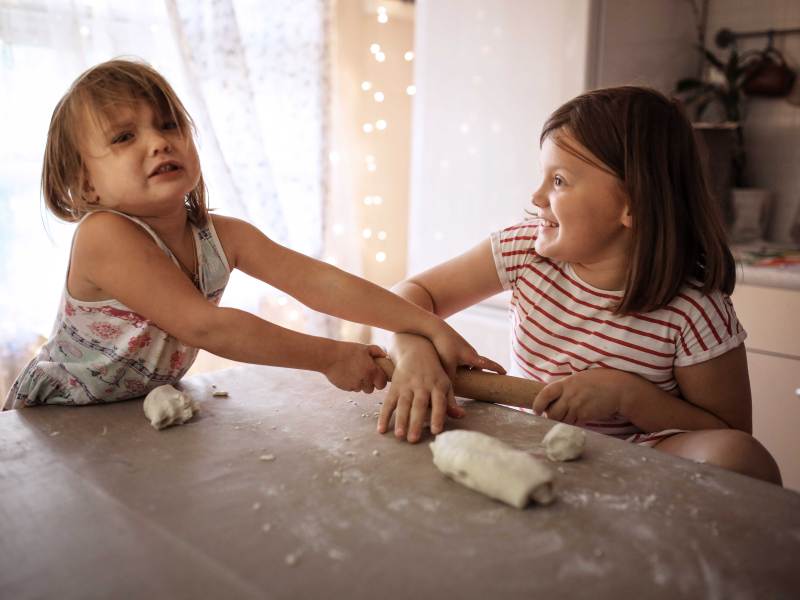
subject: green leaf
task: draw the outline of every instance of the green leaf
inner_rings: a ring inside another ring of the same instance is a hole
[[[701,51],[707,60],[715,67],[719,70],[724,72],[724,63],[710,51],[706,48],[700,47]]]

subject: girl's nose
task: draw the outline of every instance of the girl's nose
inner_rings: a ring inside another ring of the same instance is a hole
[[[154,131],[151,136],[149,141],[150,147],[150,151],[154,156],[163,153],[170,153],[172,150],[172,146],[169,140],[159,131]]]
[[[533,205],[540,208],[544,208],[548,204],[547,195],[539,188],[533,192],[531,199]]]

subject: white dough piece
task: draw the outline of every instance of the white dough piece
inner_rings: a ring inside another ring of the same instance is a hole
[[[545,448],[548,459],[555,461],[567,461],[576,459],[580,457],[583,451],[585,444],[585,431],[581,428],[561,423],[559,423],[550,429],[543,439],[542,444]]]
[[[524,508],[531,498],[540,504],[549,504],[554,498],[552,486],[553,474],[547,466],[529,454],[513,448],[493,437],[477,432],[459,430],[440,433],[430,445],[434,463],[439,470],[465,486],[518,508]]]
[[[174,425],[182,424],[191,419],[198,410],[191,397],[169,385],[162,385],[152,390],[145,399],[143,404],[144,412],[153,427],[159,430]]]

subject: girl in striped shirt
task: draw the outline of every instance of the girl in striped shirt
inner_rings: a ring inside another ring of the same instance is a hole
[[[512,373],[548,384],[532,402],[532,412],[698,461],[703,461],[776,483],[781,481],[776,463],[764,447],[751,436],[751,402],[744,341],[746,334],[738,321],[729,297],[735,284],[735,268],[716,201],[709,195],[691,125],[678,104],[653,90],[637,87],[619,87],[585,93],[557,109],[545,124],[540,138],[543,181],[532,197],[534,218],[499,231],[470,251],[397,285],[396,293],[444,318],[503,290],[511,290]],[[397,335],[391,352],[397,369],[377,426],[384,433],[394,412],[396,437],[417,441],[430,407],[432,433],[441,432],[446,415],[459,417],[464,411],[454,402],[452,385],[429,342],[415,335]]]

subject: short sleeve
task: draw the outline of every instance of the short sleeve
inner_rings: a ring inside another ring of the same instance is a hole
[[[722,355],[742,344],[748,335],[739,322],[729,297],[720,292],[714,292],[710,294],[703,294],[694,290],[683,290],[671,305],[671,309],[683,317],[683,324],[677,345],[674,366],[679,367],[702,363]]]
[[[511,289],[516,282],[520,270],[528,263],[540,260],[533,247],[536,239],[536,226],[529,222],[523,222],[493,233],[490,237],[493,255],[498,276],[504,290]]]

